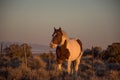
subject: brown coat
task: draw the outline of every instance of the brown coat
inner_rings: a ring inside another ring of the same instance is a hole
[[[57,58],[57,60],[58,64],[62,62],[64,60],[69,59],[70,54],[68,49],[66,47],[67,43],[66,39],[64,43],[62,46],[57,46],[56,52]]]

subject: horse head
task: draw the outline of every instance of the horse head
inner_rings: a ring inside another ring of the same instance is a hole
[[[62,29],[60,28],[58,29],[54,28],[54,31],[52,35],[52,39],[50,43],[50,47],[52,48],[56,48],[57,46],[61,44],[62,40],[63,32],[62,34]]]

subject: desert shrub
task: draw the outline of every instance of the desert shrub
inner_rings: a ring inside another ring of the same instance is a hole
[[[8,67],[9,65],[9,60],[6,58],[1,58],[0,61],[0,68],[4,67]]]
[[[109,72],[108,70],[108,75],[105,77],[109,80],[119,80],[120,79],[119,72],[115,70],[110,70]]]
[[[49,53],[43,53],[39,55],[45,62],[48,62],[49,59],[54,60],[55,60],[55,54],[51,52]]]
[[[32,52],[31,51],[32,47],[25,43],[21,45],[21,47],[24,53],[23,54],[27,53],[26,54],[27,57],[31,57],[32,56]]]
[[[102,63],[102,61],[98,59],[99,60],[95,60],[94,63],[94,67],[95,75],[99,77],[104,77],[106,74],[106,67],[104,63],[103,61]]]
[[[41,59],[46,63],[46,68],[47,70],[51,70],[54,69],[53,64],[56,64],[55,55],[55,53],[54,55],[51,51],[50,53],[46,53],[40,54]]]
[[[92,49],[88,49],[84,50],[83,56],[90,55],[91,55],[95,58],[97,58],[100,53],[101,53],[102,49],[103,48],[97,46],[95,47],[90,48]]]
[[[80,65],[81,71],[85,71],[89,69],[90,67],[88,65],[82,64]]]
[[[84,49],[83,56],[90,55],[92,54],[92,51],[90,49],[86,49],[85,51]]]
[[[94,61],[93,65],[95,70],[100,69],[106,69],[106,67],[103,61],[102,61],[98,59],[94,60]]]
[[[39,63],[38,61],[33,59],[34,58],[28,58],[27,61],[27,66],[31,68],[32,69],[39,69],[40,68]]]
[[[10,47],[5,48],[6,53],[10,56],[12,57],[15,56],[22,56],[23,51],[20,46],[16,44],[13,44],[9,46]]]
[[[20,66],[21,62],[19,58],[10,58],[7,56],[6,58],[4,55],[4,57],[0,59],[0,65],[1,69],[3,67],[9,67],[16,68]]]
[[[120,71],[120,64],[116,63],[106,63],[106,66],[108,70],[116,70]]]
[[[104,77],[106,75],[106,71],[103,69],[99,70],[96,70],[95,74],[99,77]]]
[[[92,51],[93,55],[94,58],[98,58],[99,54],[102,52],[102,48],[97,46],[96,47],[92,47]]]
[[[8,79],[8,74],[9,76],[8,70],[7,72],[6,68],[1,68],[0,71],[0,77],[6,79],[4,80]]]
[[[45,78],[45,80],[48,79],[49,79],[50,75],[49,76],[49,72],[44,69],[39,69],[38,72],[38,76],[42,79],[44,80]]]
[[[16,68],[20,66],[21,62],[19,59],[20,58],[11,58],[10,63],[9,63],[12,68]]]
[[[4,77],[0,76],[0,80],[6,80]]]
[[[45,68],[46,64],[41,58],[42,57],[36,56],[32,57],[34,58],[28,58],[28,67],[31,67],[29,68],[34,69]]]
[[[15,80],[13,79],[19,80],[20,80],[20,79],[23,75],[22,71],[19,67],[17,68],[8,67],[7,70],[9,74],[8,77],[9,80]]]
[[[27,57],[32,56],[31,47],[27,44],[25,43],[21,45],[15,44],[10,45],[10,46],[5,48],[4,50],[8,56],[13,57],[24,57],[25,55],[25,53]]]
[[[120,63],[120,43],[113,43],[112,45],[108,45],[107,49],[101,52],[102,53],[98,56],[101,57],[101,60],[102,58],[105,62],[114,63]]]

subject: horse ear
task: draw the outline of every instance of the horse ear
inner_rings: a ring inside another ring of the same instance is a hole
[[[59,27],[59,30],[62,31],[61,27]]]
[[[62,35],[62,30],[60,26],[59,29],[59,30]]]
[[[56,28],[54,26],[54,31],[56,31]]]

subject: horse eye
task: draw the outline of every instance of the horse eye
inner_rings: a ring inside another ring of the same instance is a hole
[[[52,34],[52,37],[54,37],[54,34]]]
[[[58,34],[56,33],[52,35],[54,36],[52,37],[54,37]]]

